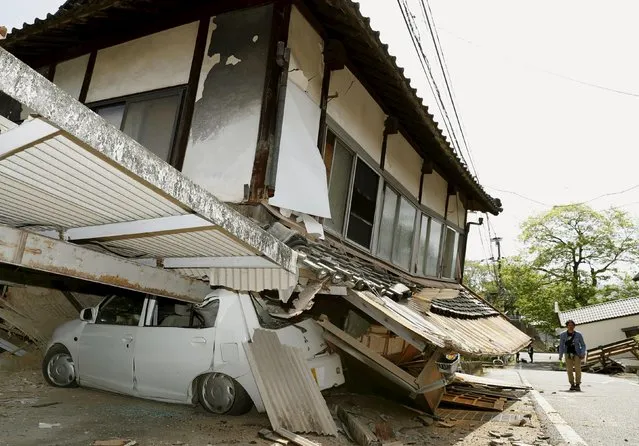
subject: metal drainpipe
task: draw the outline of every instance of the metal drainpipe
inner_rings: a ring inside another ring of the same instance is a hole
[[[466,254],[469,235],[470,227],[472,225],[482,226],[483,222],[483,218],[479,218],[478,222],[467,222],[465,226],[465,237],[462,258],[462,262],[460,266],[461,269],[460,274],[460,280],[463,285],[464,271],[466,258]]]
[[[278,102],[276,114],[276,118],[273,147],[269,152],[265,182],[266,186],[271,187],[275,187],[275,183],[277,174],[277,168],[282,131],[284,110],[287,86],[290,57],[290,48],[285,47],[284,42],[278,42],[277,57],[277,63],[281,68],[280,80],[278,90]]]

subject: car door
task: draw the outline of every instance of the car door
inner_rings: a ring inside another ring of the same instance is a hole
[[[139,328],[135,349],[135,371],[136,391],[139,396],[153,399],[178,402],[188,402],[190,386],[194,378],[212,368],[215,339],[215,321],[219,300],[207,303],[210,317],[202,318],[196,316],[192,305],[166,298],[158,298],[150,300],[145,318],[145,324]]]
[[[112,295],[103,301],[98,308],[96,317],[93,321],[86,324],[79,338],[78,368],[80,383],[82,385],[128,394],[133,392],[134,375],[133,373],[134,365],[133,361],[135,344],[145,299],[136,295],[123,295]]]

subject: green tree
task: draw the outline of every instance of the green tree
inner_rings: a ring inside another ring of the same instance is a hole
[[[576,306],[590,305],[606,283],[620,276],[619,268],[622,264],[635,261],[639,252],[638,227],[625,212],[615,209],[599,212],[585,205],[570,205],[555,208],[541,215],[529,218],[522,226],[521,240],[525,243],[531,262],[532,268],[545,276],[545,282],[559,287],[570,295]]]
[[[487,298],[489,294],[495,292],[497,288],[496,281],[496,270],[493,265],[478,261],[469,260],[465,262],[464,269],[464,284],[473,291],[485,298]]]

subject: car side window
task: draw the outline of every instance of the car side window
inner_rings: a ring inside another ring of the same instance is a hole
[[[96,323],[101,324],[115,325],[136,326],[139,324],[144,302],[144,299],[136,296],[126,296],[114,295],[105,302],[99,309]]]

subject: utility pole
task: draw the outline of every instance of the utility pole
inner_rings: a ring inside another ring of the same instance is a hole
[[[504,297],[504,292],[501,273],[501,245],[502,237],[495,237],[491,239],[496,244],[497,250],[497,279],[498,295],[497,297],[498,301]],[[508,314],[510,310],[510,303],[504,299],[504,311]]]

